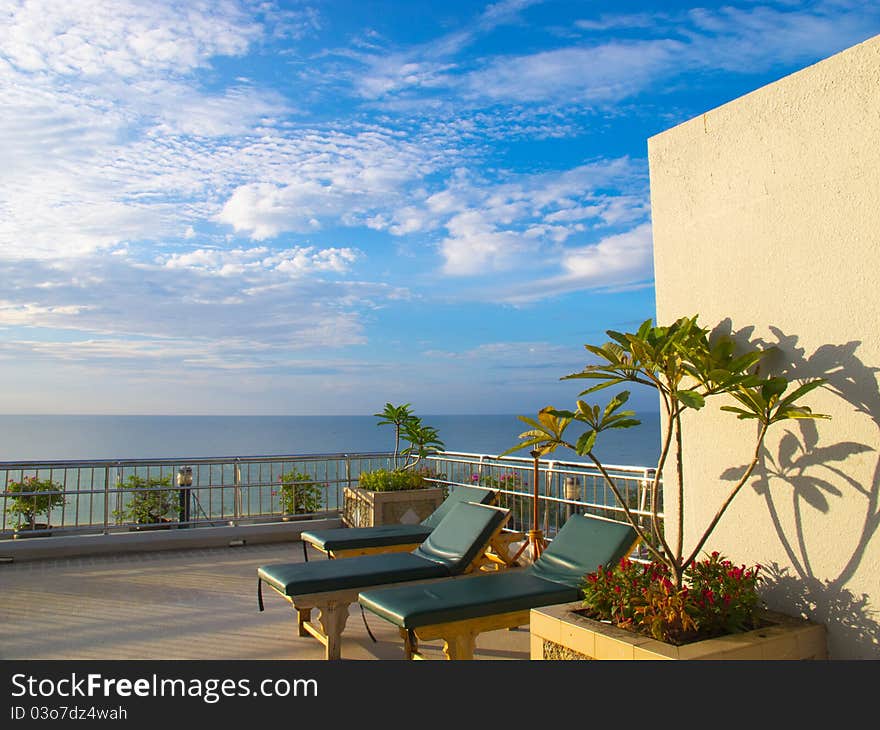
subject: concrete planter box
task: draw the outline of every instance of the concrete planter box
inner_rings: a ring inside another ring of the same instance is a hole
[[[377,492],[356,488],[345,488],[342,519],[348,527],[368,527],[392,524],[417,524],[433,513],[445,498],[444,489],[438,488]]]
[[[683,660],[784,660],[827,659],[826,632],[824,626],[774,612],[766,612],[767,626],[747,632],[676,646],[584,617],[574,611],[580,608],[579,602],[533,609],[530,613],[530,658],[534,660],[550,659]]]

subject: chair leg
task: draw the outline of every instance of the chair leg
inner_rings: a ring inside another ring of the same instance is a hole
[[[418,640],[414,631],[403,628],[399,628],[399,632],[404,642],[404,646],[405,660],[411,660],[415,658],[419,655],[418,644]]]
[[[446,637],[444,640],[443,652],[448,660],[470,660],[474,659],[475,643],[476,636],[473,633],[467,632]]]
[[[295,609],[297,613],[298,634],[300,637],[309,636],[310,634],[305,628],[304,624],[310,620],[311,614],[311,609]]]
[[[325,659],[330,660],[336,660],[341,658],[341,638],[349,613],[349,604],[332,602],[319,607],[318,621],[326,638],[326,648]]]

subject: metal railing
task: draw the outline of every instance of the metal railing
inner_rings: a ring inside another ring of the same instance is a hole
[[[128,530],[217,526],[293,519],[324,514],[336,516],[341,508],[343,488],[356,486],[361,472],[391,465],[390,453],[379,453],[217,457],[209,458],[0,462],[0,475],[6,488],[0,491],[0,538],[62,534],[105,533]],[[191,484],[182,486],[177,474],[191,468]],[[152,513],[153,519],[135,521],[132,517],[140,501],[140,514]],[[53,488],[27,491],[33,480]],[[312,498],[300,500],[295,490],[305,490]],[[285,495],[289,490],[287,505],[298,509],[284,511]],[[29,529],[35,516],[38,528]],[[50,508],[52,496],[59,502]]]
[[[551,539],[572,513],[590,513],[625,523],[625,513],[598,468],[586,463],[543,459],[538,461],[538,486],[540,526],[544,536]],[[507,527],[512,530],[525,531],[531,528],[534,494],[535,463],[532,458],[510,456],[504,457],[458,452],[444,452],[427,457],[427,461],[443,480],[451,484],[479,485],[494,489],[499,493],[498,504],[513,511]],[[604,467],[626,501],[627,507],[647,525],[651,514],[652,492],[655,470],[647,467],[611,465]],[[662,521],[662,481],[658,495],[659,513]]]
[[[383,452],[367,453],[165,459],[0,462],[0,477],[6,487],[0,494],[0,539],[13,537],[115,532],[129,530],[222,526],[339,515],[343,507],[343,488],[357,486],[360,472],[393,466],[392,454]],[[510,530],[525,531],[531,527],[535,467],[533,459],[454,452],[443,452],[428,457],[420,464],[429,481],[453,490],[457,485],[481,486],[499,491],[498,505],[511,509]],[[571,514],[587,512],[625,521],[624,513],[599,471],[590,464],[553,460],[538,461],[538,491],[543,534],[551,539]],[[606,467],[632,512],[646,519],[650,513],[653,470],[645,467],[613,466]],[[143,498],[151,499],[166,512],[153,510],[151,519],[135,521],[132,508]],[[32,483],[40,482],[42,489],[27,491]]]

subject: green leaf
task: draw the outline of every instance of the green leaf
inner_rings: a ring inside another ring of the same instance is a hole
[[[552,409],[547,412],[551,415],[557,418],[567,419],[572,420],[576,419],[578,414],[570,411],[564,410],[558,410]]]
[[[576,453],[582,456],[588,455],[594,446],[596,439],[598,433],[594,430],[589,430],[580,436],[576,444]]]
[[[705,405],[705,400],[703,396],[695,391],[689,390],[675,390],[675,395],[682,403],[691,408],[699,410]]]
[[[589,395],[587,394],[593,393],[611,386],[616,385],[622,382],[626,382],[626,380],[622,378],[614,378],[606,382],[595,385],[583,391],[578,394],[580,396]]]
[[[625,349],[630,349],[630,340],[628,335],[611,330],[607,330],[606,334],[621,345]]]
[[[721,406],[719,410],[731,412],[738,414],[738,419],[754,419],[759,417],[758,415],[752,412],[739,408],[732,406]]]
[[[784,393],[788,385],[788,381],[782,377],[774,377],[766,380],[761,387],[761,392],[763,397],[766,402],[770,403],[774,397],[777,398]]]
[[[626,418],[619,421],[615,421],[607,424],[605,424],[604,428],[613,429],[629,428],[635,426],[641,425],[641,420],[635,419]]]
[[[823,379],[817,379],[801,385],[784,398],[780,400],[780,405],[789,405],[802,396],[827,382]]]

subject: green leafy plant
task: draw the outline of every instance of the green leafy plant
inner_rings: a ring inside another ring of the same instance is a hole
[[[444,448],[444,444],[440,439],[436,428],[422,424],[421,419],[417,417],[413,417],[403,425],[403,436],[409,445],[402,451],[402,455],[413,460],[406,468],[411,468],[429,454],[434,453]]]
[[[393,462],[394,468],[411,469],[426,456],[445,447],[439,436],[437,429],[422,423],[421,419],[412,413],[410,403],[397,406],[387,402],[384,410],[373,415],[381,419],[376,426],[391,425],[395,427],[395,443],[393,455]],[[400,446],[402,438],[409,444],[401,451]],[[401,468],[400,461],[401,456],[405,457],[406,462]]]
[[[133,474],[128,477],[124,488],[130,492],[130,500],[127,506],[119,510],[114,510],[113,514],[116,519],[125,522],[131,522],[141,525],[155,524],[168,521],[178,516],[179,504],[179,499],[177,490],[171,488],[171,476],[159,478],[154,477],[147,479]]]
[[[321,510],[323,505],[323,486],[308,474],[294,470],[281,475],[278,480],[282,484],[279,491],[281,508],[284,514],[294,515],[315,513]]]
[[[432,485],[421,472],[399,469],[390,470],[381,468],[372,471],[362,472],[359,477],[359,488],[371,491],[397,491],[419,489],[425,488]]]
[[[760,625],[759,610],[762,605],[758,591],[760,566],[737,566],[714,551],[707,559],[693,562],[684,573],[684,585],[678,587],[672,582],[668,568],[661,563],[638,563],[625,558],[612,568],[598,570],[585,577],[583,606],[586,614],[597,619],[610,621],[623,628],[639,632],[669,643],[678,644],[756,628]]]
[[[35,476],[27,476],[18,481],[9,480],[4,494],[11,497],[7,510],[10,514],[18,516],[17,529],[24,529],[35,530],[37,524],[36,520],[39,515],[46,515],[48,523],[51,510],[64,504],[66,500],[62,490],[62,486],[49,479],[39,479]]]
[[[737,347],[731,336],[710,337],[710,331],[697,325],[697,316],[681,318],[669,326],[655,326],[647,319],[635,333],[606,332],[612,340],[601,346],[584,345],[597,362],[561,379],[586,379],[595,383],[578,395],[583,396],[613,386],[634,382],[657,390],[664,417],[660,456],[651,488],[650,526],[628,505],[615,482],[593,451],[601,432],[639,425],[633,411],[621,410],[630,394],[625,390],[615,394],[603,408],[577,399],[574,410],[562,410],[549,406],[541,410],[536,418],[518,417],[532,428],[520,434],[521,443],[504,453],[510,453],[529,446],[544,456],[562,445],[593,462],[658,567],[663,567],[676,591],[683,589],[685,572],[693,564],[714,529],[759,462],[767,430],[775,424],[792,419],[828,418],[799,403],[800,399],[825,381],[816,379],[798,384],[790,391],[787,377],[760,375],[760,364],[771,350]],[[686,505],[682,465],[685,413],[701,411],[710,399],[725,398],[726,402],[720,409],[757,424],[752,458],[691,550],[684,553],[683,530]],[[670,541],[664,533],[659,515],[659,486],[666,464],[673,461],[672,475],[663,483],[676,491],[678,534]],[[565,439],[565,430],[574,421],[588,427],[574,444]]]
[[[398,462],[400,447],[400,438],[406,424],[410,422],[413,417],[409,403],[398,406],[394,406],[389,401],[382,412],[373,414],[380,419],[376,426],[389,425],[394,426],[395,432],[395,443],[393,455],[393,462],[396,467]]]

